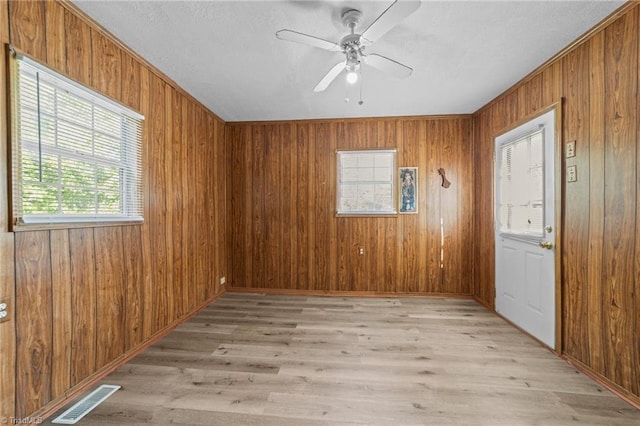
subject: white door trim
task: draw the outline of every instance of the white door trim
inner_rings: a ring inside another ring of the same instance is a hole
[[[553,167],[554,181],[554,203],[555,209],[554,214],[555,226],[555,231],[553,237],[555,252],[554,260],[555,290],[554,300],[555,304],[555,344],[553,348],[556,353],[560,354],[562,351],[562,274],[561,270],[562,266],[562,232],[561,221],[562,213],[563,185],[565,176],[564,171],[564,163],[562,155],[564,144],[562,138],[562,114],[561,101],[552,104],[547,107],[529,115],[499,132],[495,134],[492,140],[494,147],[494,161],[496,152],[496,139],[505,134],[532,120],[553,110],[555,115],[554,128]],[[494,226],[495,224],[496,190],[494,181],[493,192]],[[496,165],[495,160],[493,166],[493,178],[495,181]],[[497,291],[496,286],[496,282],[494,279],[494,290]],[[494,260],[495,262],[497,253],[494,252]],[[494,238],[497,233],[494,229]],[[497,245],[494,240],[494,247]]]

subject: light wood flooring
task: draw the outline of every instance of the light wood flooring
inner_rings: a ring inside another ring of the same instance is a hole
[[[640,425],[640,412],[580,373],[532,339],[470,299],[311,297],[228,293],[102,381],[124,387],[78,423],[88,425],[178,424],[183,425],[276,425],[281,426],[348,425]]]

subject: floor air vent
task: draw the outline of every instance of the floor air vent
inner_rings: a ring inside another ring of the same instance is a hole
[[[51,422],[55,424],[75,424],[91,411],[115,392],[122,387],[118,385],[101,385],[96,389]]]

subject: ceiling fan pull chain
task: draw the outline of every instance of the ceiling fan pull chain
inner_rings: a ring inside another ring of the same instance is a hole
[[[360,75],[359,74],[360,86],[359,88],[360,92],[360,98],[358,103],[359,105],[363,105],[362,95],[363,87],[362,68],[363,68],[361,63],[358,72]]]

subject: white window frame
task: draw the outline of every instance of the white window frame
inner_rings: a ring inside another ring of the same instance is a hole
[[[12,219],[15,228],[33,225],[41,226],[65,224],[102,224],[129,222],[138,223],[143,221],[142,169],[142,124],[144,116],[74,81],[19,53],[11,52],[11,105]],[[53,193],[54,187],[58,200],[50,199],[50,210],[30,214],[27,200],[23,199],[25,185]],[[91,124],[71,122],[60,115],[58,103],[61,99],[70,100],[82,104],[91,111]],[[62,164],[66,161],[85,165],[93,176],[92,185],[63,182]],[[94,195],[93,205],[89,204],[83,212],[64,212],[63,191],[75,191]],[[40,175],[38,180],[24,181],[23,171],[25,151],[36,158]],[[56,164],[57,182],[42,180],[43,156],[48,156]],[[109,170],[118,178],[117,190],[98,184],[98,169]],[[48,120],[53,129],[55,143],[43,143],[40,135],[44,120]],[[101,114],[119,122],[119,131],[100,129],[101,122],[95,119]],[[45,96],[43,90],[47,90],[54,102],[48,106],[54,108],[54,113],[41,113],[41,97]],[[112,207],[102,207],[101,197],[117,195],[118,212]],[[81,149],[73,142],[65,144],[65,140],[70,141],[80,132],[91,135],[89,140],[85,139]],[[20,96],[35,96],[36,108],[23,106]],[[28,137],[28,125],[37,127],[37,138]],[[20,79],[31,79],[21,86]],[[64,127],[69,133],[65,134],[60,128]]]
[[[528,151],[528,169],[525,170],[527,177],[526,188],[518,188],[519,193],[529,195],[531,194],[527,188],[535,183],[532,176],[532,171],[536,170],[538,174],[538,185],[540,185],[542,190],[541,199],[532,199],[531,196],[526,197],[527,203],[522,203],[517,206],[522,207],[527,207],[530,211],[535,208],[535,205],[541,204],[540,210],[541,220],[536,229],[532,226],[528,229],[524,229],[512,228],[508,222],[504,223],[506,219],[504,213],[501,208],[497,208],[496,213],[496,225],[500,234],[504,236],[510,236],[522,239],[536,241],[544,236],[545,200],[545,182],[544,178],[545,148],[546,141],[543,127],[537,127],[529,129],[517,136],[498,138],[497,143],[496,164],[498,180],[496,182],[496,192],[499,206],[512,207],[510,208],[518,207],[509,199],[505,199],[503,180],[511,181],[511,174],[504,170],[506,166],[503,162],[503,151],[520,144],[525,144]],[[541,137],[541,149],[542,164],[538,166],[537,165],[531,166],[531,140],[538,135]],[[510,188],[510,192],[514,192],[514,188]]]
[[[365,149],[361,150],[336,150],[337,164],[337,191],[336,212],[338,216],[363,215],[397,215],[396,196],[396,149]],[[347,201],[354,197],[348,197],[347,194],[353,194],[355,190],[357,194],[357,201],[354,206]],[[373,194],[360,191],[363,186],[373,190]],[[368,165],[360,167],[358,162],[364,158]],[[386,194],[380,198],[375,194],[380,191]],[[361,199],[362,196],[370,197],[363,203]],[[372,208],[364,208],[363,205],[367,205]],[[376,173],[376,168],[383,173]],[[349,172],[345,171],[348,167]],[[372,201],[375,205],[371,206]]]

